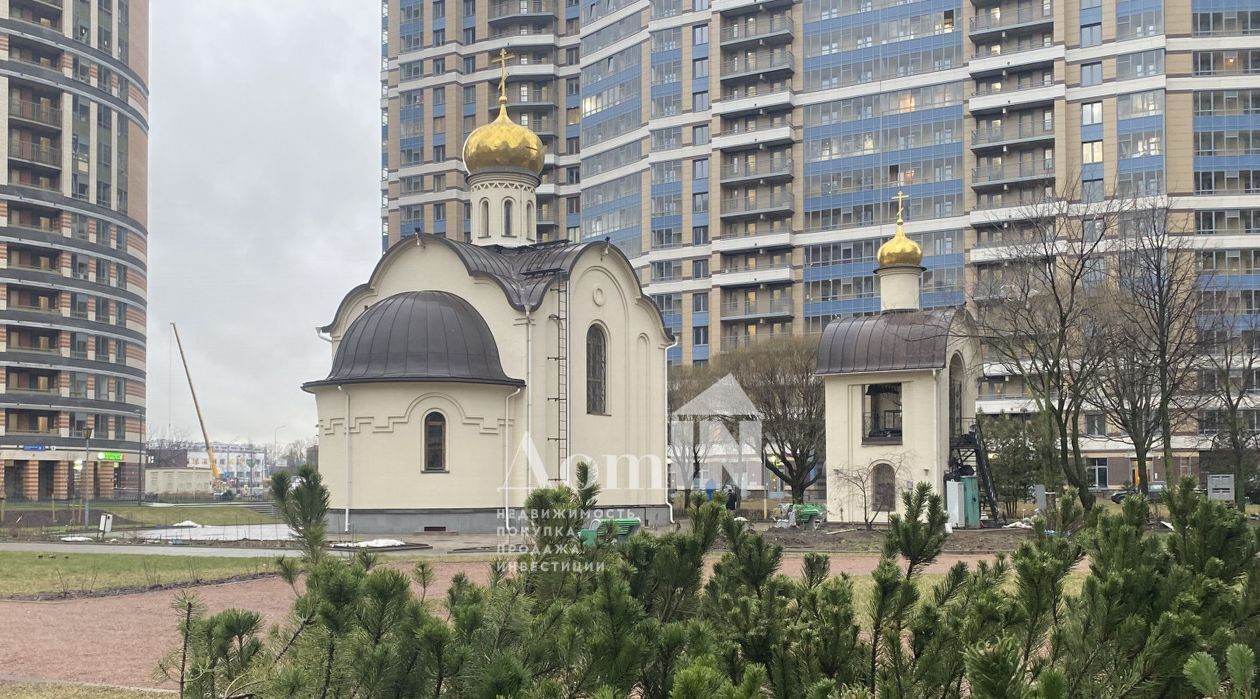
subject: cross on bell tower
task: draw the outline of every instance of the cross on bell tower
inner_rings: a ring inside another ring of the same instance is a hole
[[[505,48],[501,48],[498,57],[491,59],[491,63],[499,63],[501,70],[501,77],[499,85],[499,89],[500,93],[499,100],[501,107],[506,105],[507,101],[506,91],[507,65],[510,60],[516,58],[516,56],[508,53]]]

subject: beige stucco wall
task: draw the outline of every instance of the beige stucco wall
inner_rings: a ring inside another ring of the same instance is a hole
[[[346,386],[351,403],[350,485],[346,484],[345,399],[336,387],[317,388],[321,465],[335,509],[426,508],[491,508],[504,506],[504,438],[508,447],[508,506],[522,505],[527,489],[545,483],[572,482],[578,458],[592,463],[603,491],[601,505],[641,505],[665,503],[665,349],[668,343],[652,301],[642,296],[630,265],[615,250],[589,249],[577,261],[568,284],[570,459],[567,466],[558,459],[558,382],[556,373],[558,293],[548,291],[541,306],[528,315],[512,307],[496,282],[470,277],[457,255],[444,243],[431,240],[394,249],[382,261],[368,286],[346,298],[330,332],[333,354],[343,333],[367,306],[395,294],[422,289],[444,291],[463,297],[480,312],[495,338],[504,371],[509,377],[527,381],[527,387],[514,394],[514,387],[448,383],[377,384]],[[597,322],[605,327],[609,342],[606,415],[586,414],[586,329]],[[420,423],[430,406],[462,416],[449,421],[450,474],[422,474]],[[505,399],[507,434],[503,433]]]

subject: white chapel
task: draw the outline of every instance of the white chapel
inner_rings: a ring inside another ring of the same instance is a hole
[[[600,506],[656,523],[669,520],[666,492],[666,350],[673,341],[654,302],[644,292],[630,262],[618,248],[604,240],[538,242],[535,195],[545,156],[539,136],[508,119],[504,80],[500,81],[500,115],[471,133],[463,149],[472,214],[471,243],[425,233],[402,239],[385,253],[365,283],[349,291],[321,333],[331,344],[332,364],[327,377],[302,386],[317,399],[320,469],[330,493],[335,529],[357,533],[438,531],[495,532],[534,489],[562,483],[573,485],[577,463],[591,463],[601,487]]]
[[[919,245],[905,235],[900,204],[895,233],[877,252],[880,304],[879,314],[835,319],[825,327],[819,343],[817,371],[824,383],[828,520],[845,522],[882,521],[901,508],[900,493],[918,482],[928,482],[938,494],[975,458],[975,409],[982,352],[970,315],[964,307],[921,309],[920,298],[923,253]]]

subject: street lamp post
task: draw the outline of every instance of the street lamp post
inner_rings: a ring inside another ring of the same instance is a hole
[[[278,451],[278,432],[288,427],[285,425],[279,425],[273,431],[273,461],[272,470],[274,471],[276,466],[278,465],[279,456]]]
[[[87,427],[84,438],[85,439],[83,459],[76,468],[80,473],[79,486],[82,493],[83,511],[83,526],[87,529],[90,525],[90,499],[88,489],[86,486],[84,473],[88,466],[90,444],[93,428]],[[93,484],[95,487],[95,473],[93,479]]]

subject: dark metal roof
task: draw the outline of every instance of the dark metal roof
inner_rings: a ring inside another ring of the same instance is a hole
[[[496,343],[487,323],[467,301],[450,293],[438,291],[417,291],[396,294],[374,304],[353,321],[338,345],[331,372],[325,380],[306,383],[303,387],[374,382],[435,381],[523,385],[523,381],[509,378],[502,369]]]
[[[886,312],[876,315],[835,319],[826,326],[820,339],[816,374],[837,374],[939,368],[946,367],[946,353],[952,325],[960,309],[948,308],[923,311],[902,311]]]
[[[629,260],[620,248],[603,239],[578,242],[560,241],[513,247],[475,245],[431,234],[420,234],[402,238],[385,253],[370,277],[373,282],[387,261],[406,246],[437,244],[446,246],[460,258],[470,276],[488,278],[502,289],[509,303],[518,310],[536,309],[544,300],[547,292],[556,281],[568,278],[581,255],[591,250],[620,257],[638,280]],[[644,293],[640,282],[638,292],[651,303],[665,335],[673,339],[654,301]],[[342,301],[342,307],[359,292],[370,290],[373,284],[369,281],[352,289]],[[334,330],[335,321],[319,329],[325,332]]]

